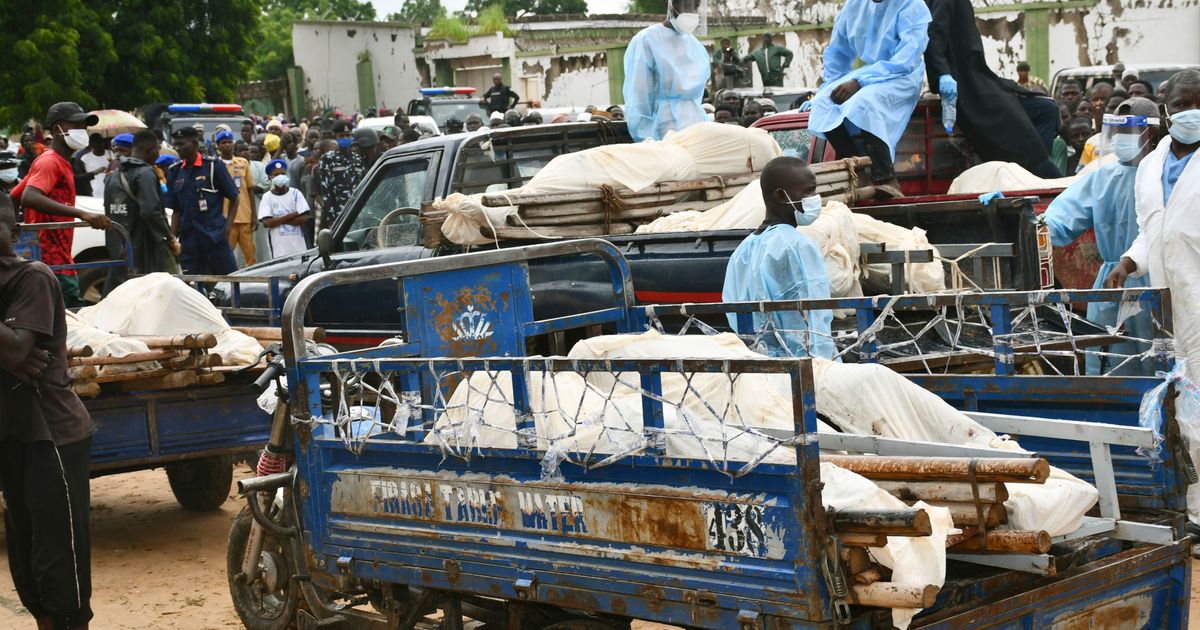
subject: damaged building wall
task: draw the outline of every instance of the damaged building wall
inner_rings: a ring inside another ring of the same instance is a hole
[[[293,26],[293,49],[296,65],[304,69],[306,98],[311,108],[333,107],[346,112],[358,111],[370,106],[404,107],[421,85],[420,71],[413,53],[415,41],[411,28],[406,24],[335,21],[296,21]],[[356,68],[364,51],[370,57],[375,103],[359,103],[360,88]]]
[[[518,80],[518,75],[523,79],[526,91],[522,93],[523,97],[539,101],[545,107],[560,107],[593,105],[607,105],[609,100],[609,75],[606,52],[570,54],[558,56],[523,57],[515,67],[519,68],[519,73],[514,73],[514,85]]]
[[[1101,0],[1094,3],[1072,1],[1069,8],[1057,9],[1045,2],[1017,2],[1000,5],[974,0],[978,23],[989,65],[1001,76],[1015,77],[1017,63],[1028,58],[1031,52],[1027,35],[1026,14],[1044,11],[1047,18],[1048,80],[1059,70],[1084,65],[1101,65],[1122,61],[1126,63],[1200,63],[1200,0]],[[712,5],[715,15],[743,16],[766,15],[774,23],[782,25],[775,41],[788,47],[796,55],[783,83],[788,86],[816,86],[823,68],[822,55],[829,36],[828,28],[842,6],[840,2],[779,0],[715,0]],[[759,36],[739,34],[735,39],[740,54],[747,54],[760,44]],[[1023,4],[1029,5],[1029,10],[997,10]],[[761,87],[761,79],[755,69],[754,84]]]

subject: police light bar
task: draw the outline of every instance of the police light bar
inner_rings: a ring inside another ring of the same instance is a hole
[[[168,112],[173,113],[242,113],[242,107],[237,104],[215,104],[201,103],[199,104],[172,104],[168,106]]]
[[[420,88],[419,91],[422,95],[429,96],[462,95],[474,94],[477,90],[472,87],[435,87],[433,88]]]

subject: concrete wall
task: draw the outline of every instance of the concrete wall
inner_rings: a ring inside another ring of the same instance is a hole
[[[421,83],[417,62],[413,53],[415,42],[412,31],[406,24],[320,21],[298,21],[293,26],[293,45],[296,64],[304,69],[306,96],[310,108],[317,110],[330,106],[349,112],[386,105],[389,109],[404,108],[410,99],[415,98]],[[356,67],[362,51],[367,51],[372,61],[375,103],[360,103]]]
[[[1058,2],[1037,1],[1000,3],[973,0],[989,65],[1000,75],[1014,77],[1018,61],[1038,58],[1037,43],[1031,51],[1030,41],[1042,36],[1048,51],[1043,78],[1048,82],[1057,70],[1086,65],[1103,65],[1121,61],[1127,63],[1200,63],[1200,0],[1065,0]],[[815,85],[823,66],[821,55],[829,36],[828,28],[811,29],[815,25],[830,25],[842,5],[838,2],[796,0],[713,0],[714,11],[721,15],[740,16],[766,15],[772,22],[782,25],[784,44],[797,55],[785,81],[785,85]],[[758,46],[758,37],[742,35],[736,39],[743,55]],[[755,71],[755,85],[762,85]]]

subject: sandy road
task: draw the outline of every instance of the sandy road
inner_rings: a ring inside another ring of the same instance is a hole
[[[168,629],[197,630],[241,627],[228,595],[225,568],[225,546],[229,526],[241,505],[232,499],[216,512],[204,513],[187,512],[177,506],[162,470],[105,477],[92,481],[93,573],[94,594],[92,602],[96,615],[92,629]],[[7,558],[0,544],[0,629],[34,628],[34,622],[17,600],[7,569]],[[1194,586],[1191,601],[1192,627],[1200,628],[1200,589]],[[667,628],[656,624],[635,624],[635,629]],[[1200,581],[1197,562],[1193,568],[1193,585]],[[234,478],[249,476],[249,469],[241,467]]]

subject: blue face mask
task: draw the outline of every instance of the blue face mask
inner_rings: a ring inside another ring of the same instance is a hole
[[[815,194],[805,198],[798,202],[793,201],[787,191],[779,189],[784,194],[787,199],[787,203],[793,208],[797,226],[804,226],[811,225],[820,216],[822,204],[820,196]]]
[[[337,138],[337,144],[341,150],[347,150],[351,148],[352,142],[352,138],[348,137],[343,137],[341,138]]]

